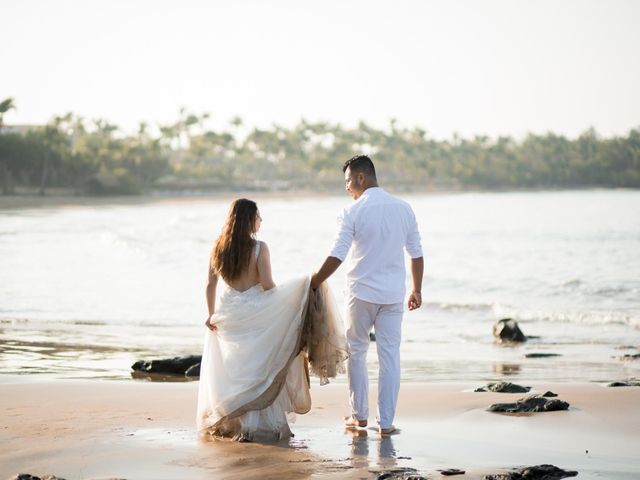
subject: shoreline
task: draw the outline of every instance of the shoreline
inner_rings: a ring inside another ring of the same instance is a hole
[[[346,384],[332,384],[320,387],[312,377],[313,408],[308,415],[299,415],[291,427],[296,436],[287,444],[234,443],[225,440],[201,441],[195,430],[197,382],[167,383],[121,381],[36,379],[26,376],[3,376],[0,406],[4,414],[0,426],[0,473],[6,477],[19,473],[50,474],[69,479],[111,477],[134,479],[264,478],[375,478],[378,474],[397,468],[412,468],[429,477],[440,476],[438,469],[459,468],[468,471],[462,478],[474,479],[513,468],[548,463],[579,472],[580,478],[634,478],[640,474],[640,417],[635,408],[640,400],[639,387],[605,388],[600,385],[579,383],[529,383],[537,394],[551,389],[571,405],[570,410],[515,416],[486,412],[490,403],[514,401],[524,394],[476,393],[469,390],[480,385],[468,383],[443,384],[409,383],[401,385],[396,424],[401,433],[383,438],[370,426],[353,433],[343,429],[340,418],[348,412]],[[375,407],[376,385],[370,385],[370,406]]]
[[[310,198],[326,198],[346,195],[343,190],[295,190],[273,191],[241,190],[216,191],[152,192],[136,195],[92,196],[74,195],[72,191],[64,189],[54,189],[45,196],[40,196],[36,193],[23,193],[8,195],[0,195],[0,211],[7,210],[32,209],[62,207],[95,207],[117,205],[139,205],[144,204],[186,202],[205,202],[218,199],[247,197],[259,200],[271,199]],[[640,191],[639,189],[625,188],[584,187],[571,189],[567,188],[556,189],[550,188],[494,189],[490,190],[478,189],[423,189],[425,190],[396,188],[392,186],[387,189],[396,195],[402,196],[425,195],[444,195],[467,194],[498,193],[590,192],[599,191]]]

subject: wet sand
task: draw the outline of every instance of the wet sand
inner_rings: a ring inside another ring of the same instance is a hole
[[[410,467],[429,477],[441,477],[437,469],[460,468],[468,472],[459,478],[473,479],[514,467],[545,463],[580,472],[580,478],[632,479],[640,476],[640,418],[636,408],[640,403],[640,388],[608,388],[595,384],[533,384],[533,394],[551,390],[572,405],[569,411],[513,416],[490,413],[485,410],[491,403],[514,401],[522,394],[474,393],[472,384],[407,384],[402,387],[396,424],[401,432],[382,439],[372,427],[354,433],[343,430],[340,417],[347,412],[346,385],[312,386],[314,406],[309,414],[298,417],[292,428],[296,436],[291,441],[269,445],[235,443],[223,440],[202,441],[195,432],[196,383],[154,383],[141,381],[51,380],[25,376],[3,376],[0,380],[2,421],[0,425],[0,479],[19,473],[52,474],[68,479],[87,478],[167,479],[372,478],[389,469]]]

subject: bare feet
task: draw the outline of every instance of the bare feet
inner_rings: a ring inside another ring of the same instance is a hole
[[[368,423],[367,420],[359,420],[352,416],[347,416],[349,417],[344,417],[344,422],[345,428],[349,429],[358,428],[362,428],[366,427]]]
[[[386,436],[391,435],[399,431],[397,429],[396,427],[392,425],[391,427],[387,428],[385,428],[379,427],[379,432],[381,436]]]

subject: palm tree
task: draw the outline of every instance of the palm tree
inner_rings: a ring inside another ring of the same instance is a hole
[[[10,185],[10,174],[7,166],[4,161],[0,163],[0,171],[2,186],[2,193],[6,195],[6,194],[10,193],[11,188]],[[10,97],[0,102],[0,132],[2,131],[4,114],[10,110],[16,108],[15,103],[13,98]]]
[[[13,98],[10,97],[0,102],[0,131],[2,130],[3,124],[3,118],[5,113],[12,109],[16,109],[15,103]]]

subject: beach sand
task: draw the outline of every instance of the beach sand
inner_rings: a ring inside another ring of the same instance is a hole
[[[347,412],[347,386],[343,383],[312,387],[314,405],[309,415],[299,416],[292,426],[295,436],[292,441],[269,445],[200,440],[195,429],[197,382],[171,383],[136,381],[62,380],[20,376],[3,376],[0,382],[2,420],[0,426],[0,478],[8,478],[20,472],[39,475],[52,474],[68,479],[122,478],[135,479],[373,478],[390,469],[410,467],[429,478],[442,478],[437,469],[456,468],[468,471],[462,478],[473,479],[519,466],[550,463],[565,469],[579,471],[579,478],[622,479],[640,478],[640,388],[606,388],[597,384],[534,384],[532,394],[552,390],[571,405],[571,410],[515,416],[491,413],[484,410],[492,403],[515,401],[523,394],[473,393],[473,384],[403,384],[396,418],[399,434],[381,438],[372,426],[354,433],[343,430],[341,419]],[[370,405],[375,405],[373,385]]]

